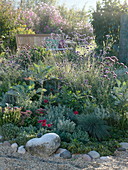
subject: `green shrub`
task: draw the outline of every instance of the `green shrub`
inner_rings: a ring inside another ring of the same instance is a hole
[[[80,123],[78,123],[82,130],[85,130],[90,136],[99,139],[97,140],[101,140],[103,139],[107,136],[109,135],[108,129],[109,131],[109,126],[107,126],[105,121],[101,119],[92,113],[92,114],[85,115],[83,114],[78,117],[78,122]]]
[[[21,108],[15,107],[5,107],[4,109],[0,108],[0,125],[2,125],[8,123],[12,123],[16,125],[18,125],[21,119]]]
[[[120,1],[116,0],[103,0],[102,2],[98,2],[97,5],[96,9],[92,14],[92,23],[94,30],[95,38],[97,45],[103,48],[104,46],[107,47],[110,43],[110,48],[106,49],[113,55],[117,55],[119,51],[119,44],[120,26],[120,21],[122,14],[126,12],[127,10],[127,3],[123,3],[125,4],[123,6]]]
[[[112,92],[111,90],[113,101],[113,109],[116,111],[118,118],[117,122],[119,127],[121,128],[119,129],[128,129],[128,114],[127,116],[128,110],[128,81],[125,81],[121,82],[121,81],[117,79],[116,82],[117,82],[117,86],[113,87]]]
[[[74,133],[73,131],[73,134],[71,136],[71,140],[74,140],[75,139],[83,143],[87,143],[89,140],[89,136],[87,132],[85,131],[79,130],[81,129],[76,129]]]
[[[31,125],[27,127],[20,127],[19,130],[20,130],[18,134],[14,140],[12,141],[15,142],[19,145],[25,145],[27,141],[31,139],[36,137],[37,128]]]
[[[19,127],[18,127],[15,125],[11,123],[6,123],[8,124],[5,124],[1,127],[2,135],[5,141],[6,140],[11,140],[15,138],[19,135],[20,131]]]
[[[68,108],[65,106],[57,105],[59,106],[51,106],[51,104],[48,108],[47,106],[46,109],[47,114],[42,117],[38,118],[41,120],[39,121],[43,121],[44,119],[45,123],[41,125],[46,127],[46,129],[50,129],[51,131],[56,133],[60,136],[63,141],[69,141],[71,140],[71,136],[74,131],[75,131],[76,125],[70,118],[71,117],[69,116],[73,114],[73,110]],[[52,126],[48,127],[48,125],[49,124]]]

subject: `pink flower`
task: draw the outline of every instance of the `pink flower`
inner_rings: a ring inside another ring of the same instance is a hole
[[[47,126],[46,122],[41,124],[43,125],[41,126]]]
[[[27,113],[31,114],[33,113],[29,110],[26,110]]]
[[[47,127],[51,127],[53,125],[51,124],[47,124]]]
[[[46,110],[41,108],[39,109],[38,110],[37,108],[36,113],[41,114],[45,114]]]
[[[46,123],[47,120],[45,118],[43,121],[42,119],[42,123]]]
[[[80,113],[78,111],[74,111],[75,116],[76,115]]]
[[[39,120],[38,123],[42,123],[43,121],[44,120]]]
[[[49,102],[46,98],[44,101],[44,103],[48,103]]]

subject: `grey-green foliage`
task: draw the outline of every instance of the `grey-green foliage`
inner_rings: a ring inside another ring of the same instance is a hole
[[[107,126],[105,121],[94,114],[94,113],[92,114],[85,115],[83,114],[78,117],[79,127],[82,129],[80,130],[85,130],[90,136],[98,139],[99,140],[105,139],[103,138],[109,135],[108,129],[109,131],[109,126]]]
[[[59,130],[68,132],[72,133],[75,129],[75,123],[72,121],[68,119],[69,120],[60,120],[59,118],[57,125],[57,129]]]
[[[38,129],[34,126],[31,125],[27,127],[20,127],[20,134],[18,135],[35,135],[37,130]]]
[[[25,83],[22,85],[18,85],[11,87],[11,89],[6,93],[9,95],[15,96],[16,98],[16,104],[20,105],[19,106],[23,105],[21,106],[26,106],[32,102],[31,99],[36,93],[36,91],[34,89],[35,85],[34,82],[30,82],[30,85],[25,84]]]
[[[125,74],[128,72],[128,68],[123,68],[119,69],[116,69],[115,72],[116,73],[119,80],[122,81],[127,81],[128,79],[128,74]]]
[[[36,137],[37,128],[32,126],[33,125],[31,125],[27,127],[19,127],[11,123],[7,123],[9,124],[4,124],[1,128],[1,132],[4,139],[5,140],[10,140],[12,142],[16,142],[20,145],[24,145],[29,139]]]
[[[4,124],[1,128],[2,135],[5,141],[6,140],[10,140],[16,138],[20,132],[19,126],[18,128],[16,125],[15,125],[11,123],[7,123],[9,124]]]
[[[59,106],[50,106],[46,108],[47,112],[47,115],[46,115],[42,118],[39,119],[46,119],[48,123],[52,123],[53,125],[53,127],[55,131],[58,130],[71,133],[75,130],[75,123],[71,120],[70,119],[70,114],[73,114],[73,110],[69,108],[68,108],[65,106],[57,105]]]
[[[15,105],[16,101],[16,97],[7,93],[3,93],[2,96],[3,97],[0,97],[1,100],[0,105],[4,107],[6,106],[6,103],[10,104]]]
[[[115,114],[114,116],[114,113],[110,113],[109,109],[105,108],[101,105],[102,106],[97,106],[94,110],[94,114],[101,119],[108,119],[111,118],[109,117],[114,118]]]
[[[81,142],[85,143],[89,141],[89,136],[87,132],[85,131],[83,131],[79,129],[78,129],[72,134],[71,139],[72,140],[74,140],[75,139]]]

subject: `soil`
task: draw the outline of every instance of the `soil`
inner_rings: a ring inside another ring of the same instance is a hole
[[[106,160],[95,159],[89,162],[86,161],[80,156],[69,159],[66,159],[51,157],[44,158],[36,156],[33,156],[26,152],[25,154],[14,153],[14,152],[11,147],[1,145],[0,148],[0,170],[96,170],[128,170],[128,151],[117,151],[115,152],[115,156],[110,156],[108,160],[104,161]]]

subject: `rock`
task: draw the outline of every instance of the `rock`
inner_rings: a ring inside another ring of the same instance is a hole
[[[83,160],[87,161],[91,161],[92,159],[89,155],[85,154],[84,153],[82,157],[83,159]]]
[[[32,154],[36,154],[40,156],[49,156],[51,155],[59,148],[60,144],[61,141],[59,136],[55,133],[48,133],[44,135],[40,138],[34,138],[30,140],[26,143],[26,150]]]
[[[37,139],[38,138],[42,137],[42,133],[38,133],[37,135]]]
[[[18,148],[18,144],[17,143],[13,143],[11,146],[14,152],[16,152]]]
[[[4,137],[0,135],[0,142],[3,138]]]
[[[126,149],[122,147],[117,148],[118,151],[126,151]]]
[[[60,152],[60,157],[65,158],[63,159],[68,159],[72,158],[72,157],[71,153],[67,150],[63,151],[61,154]]]
[[[91,158],[95,159],[100,157],[100,154],[98,152],[94,151],[90,151],[88,154]]]
[[[26,151],[23,145],[19,147],[18,148],[18,153],[23,154],[27,153],[26,152]]]
[[[120,142],[122,143],[118,143],[120,144],[122,148],[128,149],[128,143],[126,142]]]
[[[6,141],[4,141],[3,144],[5,146],[11,146],[10,142]]]
[[[56,158],[60,158],[60,153],[56,154],[51,155]]]
[[[55,153],[53,156],[57,158],[62,158],[69,159],[73,156],[71,154],[67,149],[59,148]]]
[[[73,154],[72,157],[73,159],[77,159],[82,157],[84,155],[82,154]]]
[[[56,151],[56,154],[59,154],[65,151],[66,151],[66,149],[60,148]]]
[[[100,158],[100,159],[105,161],[109,160],[110,157],[108,156],[103,156],[101,157]]]

